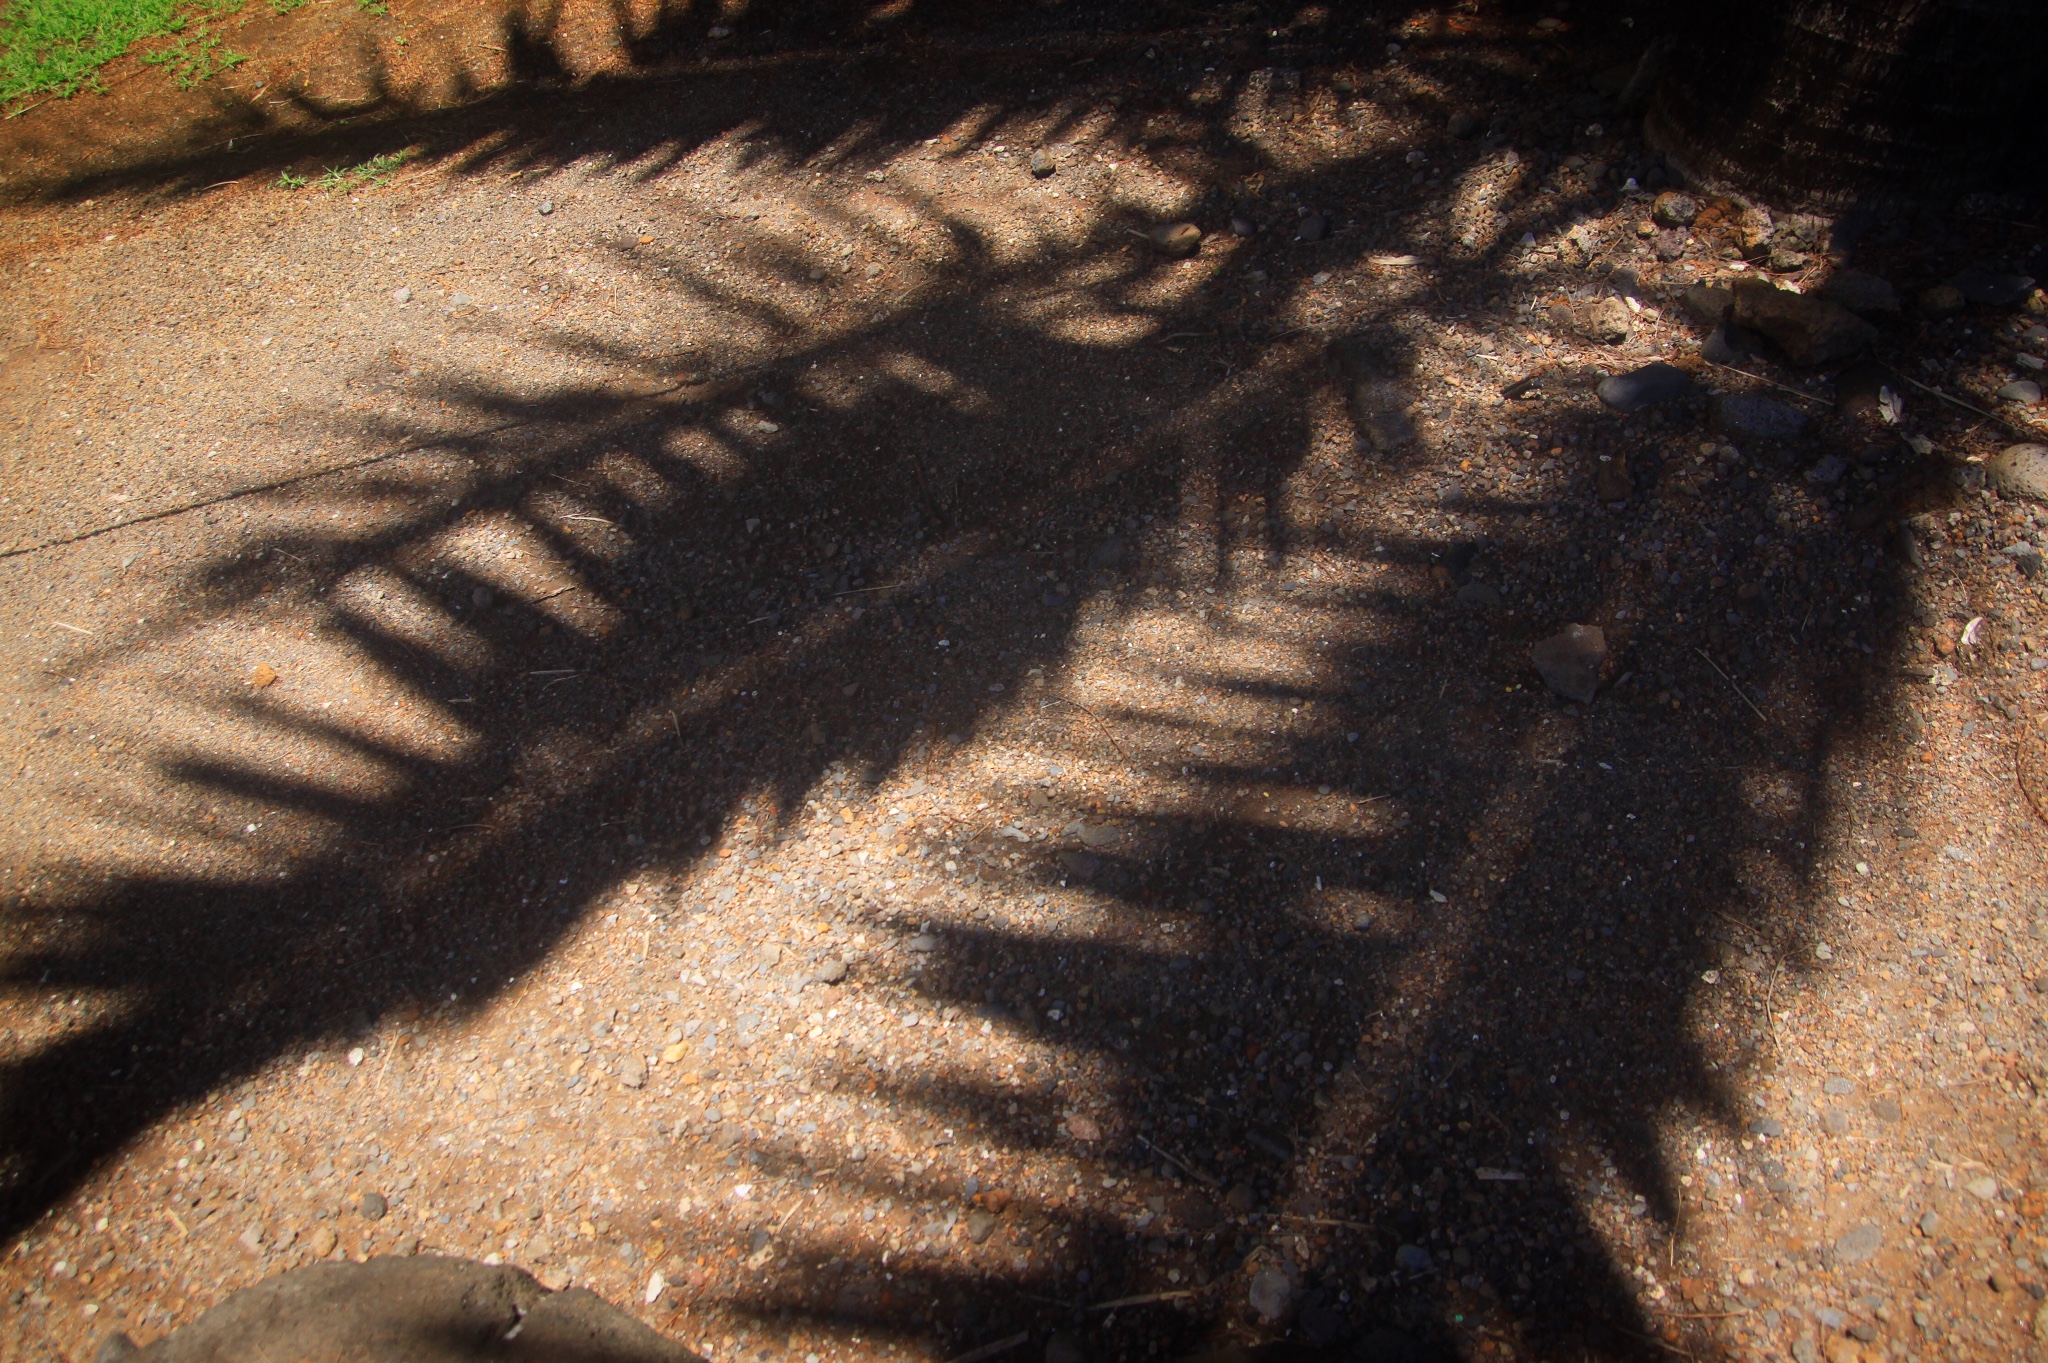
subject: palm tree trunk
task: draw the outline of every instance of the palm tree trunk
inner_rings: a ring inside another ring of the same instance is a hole
[[[1776,203],[1830,209],[1859,198],[1924,198],[2017,183],[2020,174],[2012,154],[2042,115],[2048,10],[2041,0],[1734,0],[1695,6],[1645,120],[1645,134],[1683,174],[1703,186],[1740,191]]]

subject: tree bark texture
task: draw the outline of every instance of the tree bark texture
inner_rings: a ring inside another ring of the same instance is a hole
[[[2041,65],[2048,54],[2048,0],[1733,0],[1729,3],[1692,4],[1668,69],[1652,97],[1645,133],[1681,172],[1703,186],[1730,189],[1786,206],[1837,208],[1858,199],[1926,199],[1980,189],[2019,188],[2040,160],[2015,154],[2035,143],[2048,85]]]

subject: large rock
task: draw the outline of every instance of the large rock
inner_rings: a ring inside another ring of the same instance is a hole
[[[1821,296],[1859,314],[1898,314],[1901,310],[1901,303],[1895,287],[1887,280],[1864,271],[1849,269],[1835,273],[1822,288]]]
[[[1686,398],[1694,392],[1691,378],[1681,369],[1660,360],[1625,374],[1609,376],[1598,384],[1597,393],[1601,401],[1610,408],[1625,413],[1633,413],[1663,402]]]
[[[1585,305],[1573,311],[1573,319],[1576,330],[1587,339],[1604,344],[1620,344],[1628,339],[1632,326],[1632,313],[1623,299],[1616,297],[1609,297]]]
[[[2004,496],[2048,503],[2048,446],[2030,443],[2009,446],[1984,464],[1986,478]]]
[[[1764,279],[1746,279],[1735,284],[1732,321],[1762,334],[1778,345],[1795,365],[1813,366],[1850,358],[1865,349],[1878,336],[1875,327],[1833,301],[1778,288]]]
[[[379,1257],[362,1264],[325,1263],[289,1272],[233,1294],[205,1314],[140,1350],[123,1351],[117,1337],[102,1347],[102,1357],[125,1357],[137,1363],[474,1363],[703,1363],[699,1357],[586,1290],[550,1292],[522,1270],[456,1259]]]
[[[1559,633],[1534,644],[1531,649],[1531,660],[1548,686],[1565,698],[1584,704],[1594,699],[1608,654],[1603,630],[1599,627],[1573,624]]]

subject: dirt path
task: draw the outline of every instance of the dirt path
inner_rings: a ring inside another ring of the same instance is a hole
[[[1653,222],[1653,157],[1627,136],[1611,73],[1644,36],[1592,14],[1561,30],[1483,13],[1440,29],[1239,9],[1191,21],[1119,7],[857,31],[822,13],[735,24],[714,65],[640,66],[347,129],[348,164],[410,149],[386,180],[288,192],[276,172],[327,155],[281,136],[236,183],[199,194],[200,160],[13,211],[0,290],[0,768],[10,779],[1,843],[0,1174],[7,1225],[0,1354],[76,1359],[112,1327],[154,1338],[246,1282],[319,1256],[455,1251],[590,1285],[715,1359],[949,1358],[1023,1333],[1034,1358],[1057,1330],[1101,1360],[1405,1332],[1461,1358],[2027,1357],[2043,1292],[2044,824],[2023,786],[2043,780],[2041,507],[1987,490],[1982,463],[2016,435],[1916,385],[1984,402],[2045,350],[2040,293],[1935,316],[1913,300],[1960,269],[2038,265],[2041,234],[1993,214],[1877,223],[1853,257],[1909,300],[1877,333],[1904,423],[1835,411],[1856,377],[1755,356],[1712,369],[1688,290],[1768,273],[1812,291],[1845,263],[1850,231],[1710,202],[1688,231]],[[1609,656],[1590,704],[1546,689],[1529,649],[1571,622],[1603,627]],[[1627,417],[1601,404],[1597,379],[1663,358],[1695,376],[1689,395]],[[1181,259],[1141,235],[1183,218],[1206,235]]]

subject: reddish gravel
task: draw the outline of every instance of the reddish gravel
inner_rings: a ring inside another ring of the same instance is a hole
[[[1612,95],[1647,35],[1590,12],[1559,28],[1487,9],[1442,22],[1243,6],[1207,14],[1086,6],[866,26],[807,8],[611,44],[580,9],[495,95],[404,102],[346,129],[273,128],[227,163],[145,147],[45,159],[119,173],[12,209],[0,285],[0,745],[5,996],[0,998],[0,1355],[82,1358],[113,1328],[150,1340],[250,1281],[323,1256],[456,1252],[591,1286],[714,1359],[949,1358],[1023,1332],[1033,1358],[1059,1330],[1101,1360],[1288,1341],[1335,1347],[1393,1328],[1463,1358],[2003,1359],[2043,1348],[2048,834],[2040,504],[1987,487],[1983,462],[2040,420],[1989,395],[2048,347],[2042,294],[1935,315],[1916,300],[1958,270],[2039,267],[2023,204],[1837,224],[1701,196],[1690,228],[1658,224],[1655,160]],[[1695,289],[1764,275],[1811,294],[1852,260],[1906,298],[1872,348],[1904,415],[1836,414],[1856,375],[1759,352],[1715,367]],[[1601,627],[1608,657],[1586,704],[1547,689],[1530,646],[1574,623]],[[1627,417],[1601,404],[1598,381],[1659,359],[1691,376],[1689,394]],[[331,192],[275,181],[404,149],[399,169]],[[1186,219],[1205,235],[1176,259],[1141,234]]]

